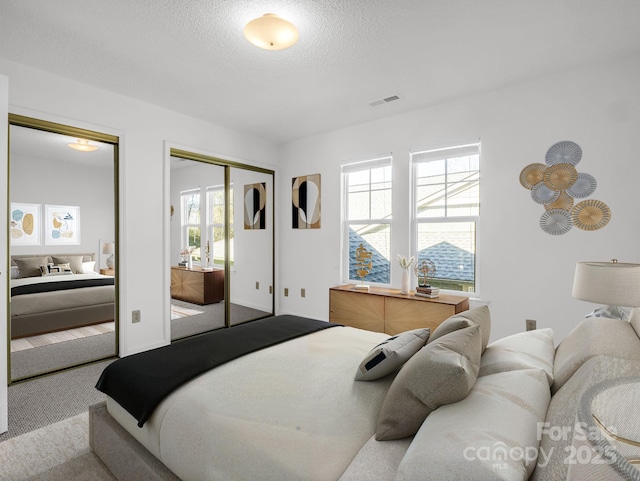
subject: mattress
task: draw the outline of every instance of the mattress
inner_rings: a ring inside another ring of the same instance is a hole
[[[357,367],[370,349],[389,336],[348,327],[335,327],[310,334],[247,355],[206,372],[172,393],[157,408],[141,429],[135,419],[111,398],[107,397],[107,410],[128,432],[184,481],[218,481],[258,479],[264,481],[337,480],[375,431],[378,413],[393,376],[370,382],[354,382]]]
[[[107,285],[64,290],[24,294],[11,297],[11,316],[22,316],[37,313],[82,307],[86,306],[106,304],[115,302],[115,290],[113,285]],[[52,282],[52,277],[28,277],[24,278],[11,280],[11,288],[15,287],[34,284]],[[108,278],[99,274],[73,274],[56,276],[56,282],[66,282],[83,279]]]

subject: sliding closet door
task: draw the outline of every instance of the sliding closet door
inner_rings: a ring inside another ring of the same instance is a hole
[[[170,160],[170,219],[171,340],[176,340],[225,326],[224,284],[225,280],[225,237],[224,233],[225,219],[225,167],[211,163],[172,156]]]
[[[3,307],[0,311],[0,427],[0,434],[8,430],[8,413],[7,394],[8,390],[7,367],[8,359],[6,330],[7,314],[7,309]],[[8,107],[8,78],[0,75],[0,184],[4,192],[8,192],[8,161],[7,157]],[[2,228],[0,234],[0,278],[2,286],[0,290],[0,306],[7,306],[7,294],[9,279],[9,271],[7,253],[7,228]],[[7,226],[7,200],[6,195],[2,203],[3,207],[0,211],[0,225]]]
[[[30,118],[13,115],[9,118],[10,158],[9,181],[11,284],[15,288],[10,305],[11,382],[117,355],[117,284],[118,268],[116,260],[117,218],[116,203],[117,137]],[[73,289],[64,288],[71,282],[75,285]],[[14,292],[26,288],[29,292]]]
[[[231,236],[232,246],[230,257],[230,326],[268,316],[273,314],[274,248],[273,174],[239,168],[230,167],[230,183],[233,189],[232,196],[233,202],[229,210],[232,214],[230,221],[233,231]]]

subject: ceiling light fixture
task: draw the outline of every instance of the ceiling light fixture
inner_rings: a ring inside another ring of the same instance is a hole
[[[291,23],[277,16],[276,14],[268,13],[249,22],[244,29],[244,34],[247,40],[254,45],[260,48],[268,50],[282,50],[290,47],[296,43],[299,37],[298,29]]]
[[[86,152],[90,152],[94,151],[98,149],[98,147],[93,145],[90,145],[88,140],[81,139],[77,139],[77,142],[68,144],[68,148],[69,147],[77,151]]]

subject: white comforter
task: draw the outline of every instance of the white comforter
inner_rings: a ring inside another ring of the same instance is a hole
[[[361,448],[374,433],[378,412],[393,376],[374,382],[354,382],[357,367],[369,350],[389,336],[348,327],[336,327],[321,331],[250,354],[209,371],[187,384],[164,400],[143,428],[138,428],[134,419],[112,399],[107,398],[107,407],[112,416],[183,481],[214,481],[255,480],[266,481],[337,480]]]

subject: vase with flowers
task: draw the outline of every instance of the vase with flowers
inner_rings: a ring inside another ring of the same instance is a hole
[[[401,294],[409,294],[410,281],[409,270],[411,266],[415,261],[414,255],[408,258],[405,256],[398,254],[397,258],[400,266],[403,270],[402,279],[401,290]]]
[[[188,269],[192,268],[192,259],[191,255],[195,248],[194,246],[188,246],[183,248],[180,252],[181,260],[185,265]]]

